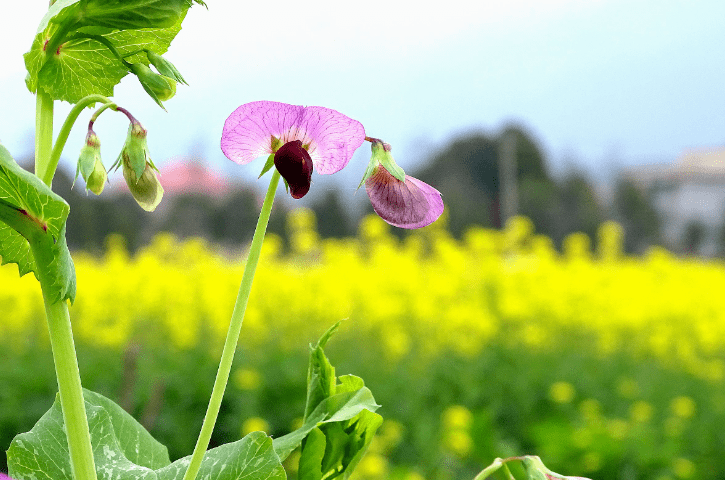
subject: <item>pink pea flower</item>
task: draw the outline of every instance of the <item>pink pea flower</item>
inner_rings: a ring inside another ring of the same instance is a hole
[[[293,198],[300,199],[309,192],[313,169],[323,174],[335,173],[345,167],[358,147],[366,140],[371,141],[373,155],[361,185],[365,183],[367,192],[376,213],[392,225],[403,228],[419,228],[430,224],[440,216],[444,208],[440,192],[426,183],[406,175],[394,161],[390,153],[390,146],[378,139],[366,137],[363,124],[334,110],[323,107],[305,107],[270,101],[258,101],[245,104],[236,109],[226,120],[223,130],[221,143],[222,152],[231,160],[240,164],[246,164],[263,155],[269,156],[262,173],[275,166],[288,185]]]
[[[311,174],[314,167],[320,174],[332,174],[346,166],[355,151],[365,139],[365,131],[361,123],[331,109],[314,106],[306,107],[268,101],[258,101],[245,104],[236,109],[226,120],[223,130],[221,144],[222,151],[230,160],[245,165],[261,155],[274,155],[274,164],[287,183],[294,198],[301,198],[309,191]]]
[[[405,174],[403,170],[397,165],[390,154],[391,146],[378,139],[367,138],[372,144],[372,157],[364,179],[366,190],[375,211],[386,222],[397,227],[411,229],[421,228],[430,224],[439,218],[445,208],[439,191],[426,183]]]

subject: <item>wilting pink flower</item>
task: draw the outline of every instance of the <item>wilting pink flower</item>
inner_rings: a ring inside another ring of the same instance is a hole
[[[372,143],[373,154],[365,178],[365,184],[366,190],[375,211],[382,219],[394,226],[411,229],[424,227],[435,221],[442,214],[444,207],[440,192],[426,183],[405,174],[402,170],[394,161],[390,152],[391,146],[377,139],[368,138]]]
[[[245,104],[236,109],[226,120],[223,130],[221,144],[222,151],[231,160],[244,165],[260,156],[273,154],[275,166],[288,183],[293,197],[300,198],[306,194],[310,185],[310,176],[314,167],[321,174],[332,174],[346,166],[355,151],[365,139],[365,132],[361,123],[331,109],[316,106],[306,107],[270,101],[258,101]]]

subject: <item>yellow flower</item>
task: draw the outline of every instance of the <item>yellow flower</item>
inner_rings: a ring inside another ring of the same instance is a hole
[[[673,399],[670,404],[670,408],[674,415],[680,418],[687,419],[691,418],[695,415],[696,407],[695,401],[691,398],[686,396],[680,396]]]
[[[250,417],[243,422],[241,432],[243,436],[256,431],[269,432],[270,426],[267,421],[262,418],[258,417]]]
[[[575,393],[575,389],[573,385],[567,382],[563,381],[559,381],[551,385],[549,389],[549,398],[553,401],[561,404],[570,403],[574,399]]]
[[[241,390],[256,390],[261,386],[262,380],[262,376],[257,370],[251,369],[237,369],[233,374],[233,383]]]

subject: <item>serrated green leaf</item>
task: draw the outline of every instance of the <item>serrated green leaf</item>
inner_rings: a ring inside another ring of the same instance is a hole
[[[20,167],[12,158],[10,153],[0,144],[0,199],[4,200],[17,209],[22,210],[55,238],[59,237],[64,226],[70,209],[67,203],[61,197],[56,194],[36,176]]]
[[[83,390],[96,468],[99,480],[182,480],[190,457],[170,463],[166,447],[157,442],[142,426],[120,407],[110,400],[91,391]],[[50,409],[29,432],[16,436],[8,451],[9,474],[16,480],[72,480],[67,443],[59,397]],[[271,438],[260,432],[253,432],[241,440],[207,451],[197,478],[208,478],[216,480],[282,480],[286,478],[283,467],[274,451]]]
[[[326,436],[318,427],[309,432],[303,443],[297,474],[298,480],[321,480],[322,476],[322,464],[325,453],[327,442]]]
[[[239,441],[223,445],[206,452],[200,469],[197,475],[197,479],[230,480],[286,480],[286,474],[279,458],[276,454],[272,445],[272,439],[262,432],[252,432]],[[182,480],[190,460],[190,456],[183,458],[164,468],[157,471],[159,480]]]
[[[369,410],[362,410],[357,416],[348,422],[344,430],[347,434],[345,453],[341,461],[341,465],[344,472],[344,478],[348,479],[366,452],[373,439],[376,432],[383,422],[383,418],[379,415]]]
[[[11,263],[17,264],[19,273],[21,277],[30,272],[35,272],[36,267],[28,241],[17,232],[5,223],[0,222],[0,265]]]
[[[302,426],[289,434],[274,440],[274,448],[280,458],[285,460],[292,451],[301,445],[303,446],[300,462],[300,471],[304,468],[310,480],[316,479],[320,453],[324,454],[320,468],[322,478],[327,478],[330,472],[348,477],[366,450],[375,432],[382,422],[382,417],[374,412],[379,408],[370,390],[365,387],[362,379],[351,374],[335,378],[335,370],[325,355],[323,348],[339,326],[339,322],[326,332],[310,351],[306,413]],[[322,438],[326,439],[324,448],[318,445]],[[315,436],[314,443],[309,445],[311,435]]]
[[[38,279],[45,277],[48,281],[46,287],[52,301],[74,300],[76,289],[74,265],[67,247],[65,235],[66,220],[69,213],[69,206],[61,197],[56,194],[37,177],[21,168],[12,158],[7,150],[0,144],[0,202],[5,215],[0,222],[0,254],[2,264],[17,263],[20,276],[32,271]]]
[[[340,393],[322,401],[308,417],[300,428],[286,435],[274,439],[275,449],[280,458],[284,460],[293,450],[299,446],[310,431],[322,424],[347,421],[354,418],[365,409],[373,412],[379,408],[375,401],[371,391],[366,386],[357,391]]]
[[[103,26],[84,26],[76,28],[82,16],[80,0],[68,0],[56,2],[42,21],[30,50],[24,56],[28,75],[25,82],[32,93],[41,88],[54,99],[75,103],[87,95],[96,94],[112,96],[114,88],[128,72],[127,67],[102,43],[93,39],[78,37],[85,34],[101,36],[110,42],[122,57],[145,48],[159,55],[165,53],[173,39],[180,30],[188,3],[180,19],[171,26],[160,28],[140,28],[128,30],[120,30]],[[140,52],[125,58],[131,63],[140,62],[149,63],[145,53]],[[55,44],[59,44],[54,52],[45,52]],[[68,31],[69,26],[75,29]]]
[[[335,394],[336,377],[334,368],[324,354],[324,347],[331,337],[339,327],[340,323],[339,321],[325,332],[315,346],[310,346],[310,352],[307,381],[307,397],[304,418],[305,420],[321,401]]]
[[[81,25],[100,26],[118,29],[128,29],[168,27],[177,24],[191,4],[190,0],[86,0],[82,5],[82,18],[77,22]]]
[[[45,285],[50,301],[54,303],[63,300],[70,300],[73,304],[76,293],[76,280],[74,264],[66,243],[65,228],[65,223],[58,238],[54,239],[48,235],[33,238],[30,243],[36,265],[36,269],[41,279],[46,278],[49,282]]]
[[[155,470],[170,465],[167,449],[153,438],[145,429],[120,407],[107,398],[84,389],[84,399],[92,442],[94,458],[99,479],[156,479]],[[28,479],[45,480],[72,480],[68,447],[59,395],[54,404],[29,432],[17,435],[13,440],[7,453],[9,473],[13,479],[20,480]],[[120,475],[123,470],[128,473]]]

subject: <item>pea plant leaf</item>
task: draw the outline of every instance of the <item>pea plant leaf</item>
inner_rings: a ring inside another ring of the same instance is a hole
[[[107,397],[84,389],[84,397],[98,480],[182,480],[189,462],[188,456],[171,464],[166,447],[152,437],[134,418]],[[52,407],[29,432],[16,436],[7,452],[9,473],[12,478],[18,480],[34,479],[39,480],[72,480],[68,448],[59,396]],[[286,478],[283,468],[272,446],[272,440],[262,432],[254,432],[240,440],[208,451],[204,457],[198,478],[210,478],[216,480],[282,480]]]
[[[198,479],[231,480],[286,480],[285,470],[273,448],[272,439],[262,432],[252,432],[240,440],[217,447],[208,451],[205,455],[200,469],[197,475]],[[190,456],[185,457],[158,471],[158,480],[182,480],[190,460]]]
[[[69,299],[73,301],[75,297],[75,269],[65,240],[65,226],[69,211],[69,205],[37,177],[19,166],[4,147],[0,144],[0,255],[2,264],[17,263],[20,276],[32,271],[39,280],[43,276],[48,280],[47,284],[52,301]]]
[[[191,0],[133,0],[122,2],[115,0],[59,0],[50,9],[42,20],[30,50],[24,56],[28,74],[25,82],[32,93],[40,88],[54,99],[75,103],[87,95],[96,94],[112,96],[114,88],[129,71],[110,49],[108,43],[129,63],[149,63],[142,49],[146,49],[160,55],[166,52],[171,42],[181,28],[181,24],[190,5]]]
[[[339,322],[328,330],[322,337],[315,347],[311,347],[308,380],[307,402],[303,424],[300,428],[284,436],[275,439],[273,443],[275,450],[281,459],[286,459],[295,448],[301,447],[298,475],[298,480],[316,480],[338,477],[348,479],[357,464],[365,453],[382,421],[382,417],[374,412],[380,407],[376,403],[371,391],[365,386],[361,378],[351,375],[335,377],[335,370],[325,355],[323,347],[339,326]]]

